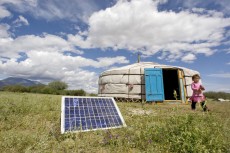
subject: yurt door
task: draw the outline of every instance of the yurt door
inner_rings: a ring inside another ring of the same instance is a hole
[[[164,101],[164,93],[163,78],[162,69],[158,68],[145,68],[145,80],[146,96],[146,101]]]

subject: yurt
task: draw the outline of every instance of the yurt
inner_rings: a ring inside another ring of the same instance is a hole
[[[107,70],[100,74],[98,84],[98,96],[113,97],[119,100],[120,99],[130,101],[137,101],[158,102],[173,102],[188,103],[189,97],[193,94],[190,86],[192,82],[192,76],[195,74],[200,74],[197,71],[182,67],[166,65],[159,64],[151,62],[142,62],[108,70]]]

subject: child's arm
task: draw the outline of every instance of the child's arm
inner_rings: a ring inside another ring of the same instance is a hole
[[[205,90],[204,86],[200,85],[200,89],[203,90]]]

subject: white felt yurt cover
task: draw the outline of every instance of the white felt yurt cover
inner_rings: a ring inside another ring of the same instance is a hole
[[[166,65],[159,64],[151,62],[140,62],[142,63],[137,63],[118,68],[116,68],[105,71],[100,75],[98,84],[99,84],[98,92],[98,96],[108,96],[124,98],[128,98],[145,99],[145,92],[144,69],[147,68],[172,68],[181,69],[184,73],[186,90],[188,97],[192,95],[192,91],[190,85],[192,82],[192,75],[197,74],[199,74],[199,72],[189,69],[182,67]]]

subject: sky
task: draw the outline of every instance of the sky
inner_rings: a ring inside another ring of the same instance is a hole
[[[230,0],[135,0],[48,0],[0,0],[0,80],[11,76],[25,78],[39,81],[45,83],[56,80],[60,80],[68,83],[70,89],[83,89],[88,92],[97,93],[98,76],[104,71],[113,68],[123,66],[137,62],[137,55],[141,53],[141,62],[155,62],[161,64],[180,66],[196,70],[201,73],[202,81],[207,91],[221,91],[230,92]]]

